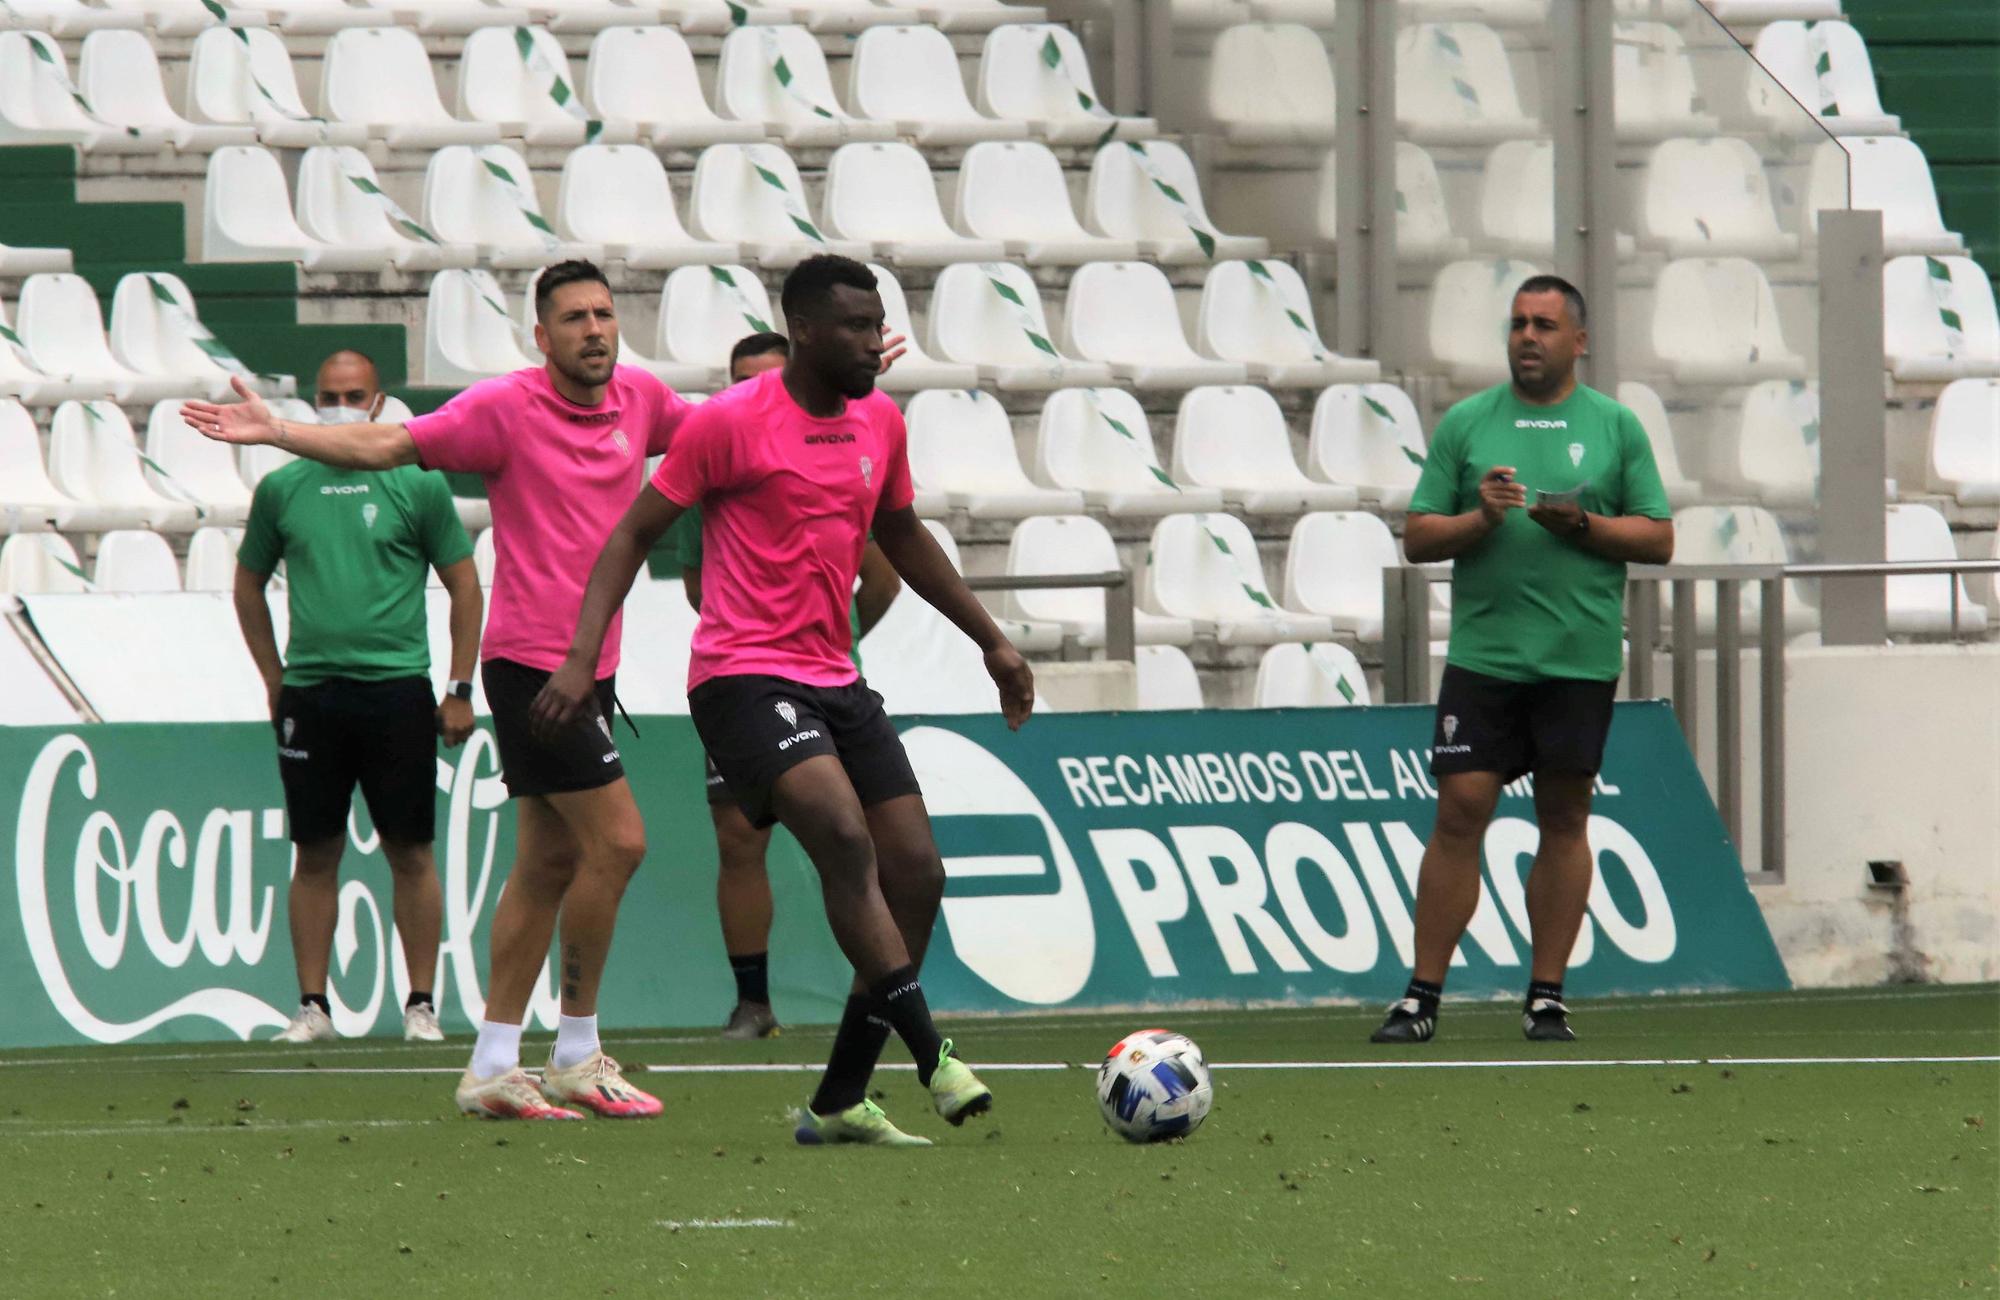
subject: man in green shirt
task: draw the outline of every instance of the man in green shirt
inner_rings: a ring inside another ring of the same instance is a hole
[[[296,861],[287,905],[302,1001],[280,1041],[307,1042],[335,1038],[327,995],[329,954],[338,916],[338,870],[345,846],[353,790],[358,781],[392,872],[395,926],[400,932],[411,986],[404,1014],[406,1040],[441,1040],[432,996],[443,904],[434,861],[436,737],[456,747],[473,731],[470,680],[477,657],[483,602],[469,541],[442,476],[410,466],[384,471],[343,470],[301,459],[272,472],[257,485],[238,559],[233,597],[241,629],[267,690]],[[320,374],[321,406],[369,412],[380,400],[374,366],[356,352],[329,356]],[[450,600],[451,680],[442,700],[432,700],[425,594],[427,568],[435,568]],[[290,634],[283,660],[278,651],[265,589],[280,560],[285,562]]]
[[[1373,1037],[1375,1042],[1421,1042],[1433,1037],[1448,963],[1478,904],[1481,844],[1503,786],[1531,772],[1540,842],[1526,887],[1533,956],[1522,1027],[1529,1040],[1571,1041],[1561,985],[1587,903],[1594,867],[1586,830],[1622,661],[1622,613],[1627,563],[1665,564],[1674,549],[1670,508],[1645,434],[1634,412],[1575,380],[1575,361],[1587,348],[1585,304],[1578,290],[1560,277],[1539,274],[1523,283],[1513,301],[1508,340],[1511,381],[1454,405],[1439,423],[1406,519],[1405,553],[1412,564],[1454,561],[1452,634],[1437,706],[1431,765],[1439,788],[1437,819],[1417,877],[1414,977]]]
[[[725,1039],[756,1039],[774,1036],[781,1030],[771,1005],[768,980],[768,940],[774,913],[766,860],[771,830],[754,828],[728,791],[713,762],[705,757],[707,798],[716,835],[719,861],[717,899],[726,951],[737,988],[738,999],[722,1033]],[[859,666],[859,643],[900,591],[902,583],[885,557],[871,541],[863,553],[858,590],[850,610],[855,662]],[[669,529],[655,553],[665,556],[680,573],[691,606],[701,608],[702,522],[700,507],[690,507]],[[733,385],[783,365],[789,352],[785,337],[775,333],[755,333],[740,340],[731,351],[730,380]]]

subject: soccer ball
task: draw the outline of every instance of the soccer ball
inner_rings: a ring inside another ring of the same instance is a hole
[[[1150,1029],[1130,1033],[1111,1048],[1097,1074],[1097,1095],[1105,1122],[1119,1135],[1137,1144],[1186,1137],[1199,1127],[1211,1108],[1213,1094],[1209,1071],[1200,1048],[1190,1038],[1166,1030]]]

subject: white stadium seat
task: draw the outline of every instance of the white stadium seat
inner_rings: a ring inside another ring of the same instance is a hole
[[[1371,701],[1364,670],[1352,652],[1334,642],[1272,645],[1261,658],[1254,691],[1255,708],[1332,708],[1368,705]]]
[[[999,712],[998,690],[985,669],[981,653],[970,640],[916,592],[905,585],[859,646],[869,685],[881,694],[886,709],[891,715],[989,713]],[[923,521],[957,568],[958,558],[950,535],[931,521]]]
[[[251,503],[251,489],[245,484],[237,468],[235,450],[230,445],[207,438],[188,425],[179,412],[181,404],[176,398],[154,403],[149,415],[145,437],[146,458],[153,464],[145,466],[146,481],[162,496],[176,500],[191,499],[199,505],[202,525],[230,527],[245,523]]]
[[[918,22],[918,13],[912,8],[904,8],[875,3],[871,0],[788,0],[788,5],[797,20],[801,20],[809,30],[815,33],[858,33],[878,25],[901,25]]]
[[[560,239],[542,216],[531,170],[520,154],[506,145],[449,146],[432,155],[424,175],[422,224],[444,242],[476,247],[481,263],[499,268],[535,269],[559,260],[574,258],[602,261],[606,252],[601,244]]]
[[[10,536],[0,548],[0,594],[16,595],[47,594],[77,594],[89,591],[90,585],[73,546],[58,533]]]
[[[1553,258],[1555,247],[1555,150],[1551,140],[1515,140],[1499,143],[1489,153],[1484,164],[1480,195],[1480,226],[1486,245],[1513,255],[1543,260]],[[1637,247],[1631,235],[1619,231],[1614,238],[1621,258],[1629,257]]]
[[[1008,255],[1039,265],[1073,265],[1093,261],[1126,261],[1138,257],[1138,242],[1089,233],[1076,219],[1060,162],[1045,145],[1026,142],[987,142],[970,146],[961,163],[955,197],[956,227],[974,237],[1004,242]]]
[[[210,26],[194,40],[186,75],[188,116],[197,123],[253,126],[261,143],[276,147],[303,148],[321,144],[362,145],[368,130],[361,125],[328,122],[309,113],[301,99],[290,55],[280,35],[264,28],[240,29]]]
[[[908,451],[912,476],[919,491],[941,494],[948,509],[962,509],[979,519],[1016,519],[1040,515],[1076,514],[1084,509],[1084,497],[1079,491],[1036,486],[1022,469],[1008,414],[993,395],[977,390],[929,390],[915,395],[907,405]]]
[[[422,271],[475,265],[479,251],[472,245],[443,242],[414,218],[391,207],[376,171],[363,151],[347,146],[321,146],[303,151],[299,164],[294,213],[298,227],[310,239],[350,254],[371,254],[377,264],[392,264],[401,269]],[[414,232],[405,222],[416,224]]]
[[[1623,381],[1617,386],[1617,400],[1636,414],[1647,436],[1670,505],[1675,508],[1691,504],[1702,496],[1701,484],[1686,477],[1682,467],[1679,451],[1664,404],[1657,391],[1650,386],[1636,381]]]
[[[137,131],[142,139],[169,144],[179,152],[206,152],[225,145],[254,143],[257,134],[255,126],[192,123],[173,108],[166,91],[162,71],[151,42],[140,31],[109,29],[92,32],[82,43],[77,76],[78,86],[102,120]]]
[[[763,285],[753,273],[739,265],[720,266],[684,266],[670,272],[665,282],[659,311],[656,353],[664,359],[706,367],[712,385],[726,384],[729,353],[736,341],[750,334],[775,330],[782,325]]]
[[[1966,257],[1903,256],[1885,261],[1883,276],[1885,350],[1890,371],[1899,382],[1946,383],[1958,378],[2000,375],[2000,327],[1991,280],[1979,265]]]
[[[1798,134],[1826,131],[1838,135],[1893,135],[1901,133],[1900,119],[1883,111],[1865,41],[1851,25],[1838,19],[1837,10],[1830,21],[1773,21],[1759,32],[1750,53],[1770,76],[1753,75],[1749,87],[1750,108],[1778,130]],[[1823,74],[1818,68],[1823,58],[1827,68]]]
[[[668,26],[607,27],[592,40],[585,73],[585,98],[602,120],[632,123],[643,142],[661,148],[697,149],[714,143],[758,141],[764,136],[762,123],[727,120],[717,114],[705,99],[692,54],[681,31]]]
[[[1197,344],[1203,353],[1246,365],[1253,380],[1276,387],[1317,387],[1334,382],[1375,379],[1381,373],[1378,361],[1342,357],[1325,346],[1316,327],[1311,299],[1303,280],[1290,264],[1277,261],[1233,261],[1217,263],[1205,277],[1198,311]]]
[[[738,240],[745,256],[764,266],[790,267],[814,255],[829,253],[865,260],[872,250],[865,242],[825,238],[807,205],[805,185],[792,158],[780,147],[770,144],[719,144],[703,149],[695,169],[690,207],[693,228],[708,239]]]
[[[593,134],[574,73],[558,40],[543,27],[493,27],[479,29],[468,36],[459,64],[457,83],[457,116],[461,119],[498,125],[506,137],[522,139],[528,145],[575,145],[588,142],[627,143],[638,137],[633,123],[601,123]]]
[[[0,396],[16,398],[32,405],[50,405],[66,399],[99,395],[105,390],[86,379],[47,373],[20,347],[0,345]],[[4,304],[0,304],[0,327],[9,328]]]
[[[193,592],[228,592],[233,590],[237,554],[244,531],[239,528],[204,527],[196,530],[190,537],[185,568],[184,589]]]
[[[1453,383],[1461,387],[1482,388],[1508,379],[1506,339],[1513,298],[1520,285],[1543,269],[1527,262],[1508,260],[1469,260],[1450,263],[1440,268],[1431,290],[1428,335],[1431,356],[1446,370]]]
[[[279,160],[267,149],[257,146],[224,146],[213,151],[208,162],[203,203],[202,261],[213,262],[292,261],[311,272],[375,270],[387,260],[381,248],[339,245],[309,235],[298,223]]]
[[[981,111],[998,119],[1025,122],[1036,139],[1069,144],[1096,143],[1114,131],[1117,139],[1146,139],[1158,133],[1153,119],[1114,116],[1101,104],[1080,42],[1069,28],[1053,24],[1019,23],[997,27],[989,32],[981,49],[975,99]]]
[[[1781,260],[1798,256],[1800,236],[1781,231],[1762,159],[1749,142],[1731,137],[1664,140],[1649,155],[1639,206],[1639,243],[1663,250],[1669,257],[1734,256],[1763,260]]]
[[[59,490],[82,505],[95,508],[95,518],[105,526],[189,531],[198,523],[195,506],[185,500],[168,500],[147,481],[133,431],[122,410],[110,401],[62,403],[53,417],[49,442],[49,478]]]
[[[2000,379],[1959,379],[1946,386],[1933,409],[1929,438],[1928,483],[1931,490],[1951,495],[1963,506],[1991,506],[2000,503]]]
[[[23,282],[16,314],[16,330],[36,369],[50,375],[57,375],[123,402],[150,402],[167,396],[193,395],[204,391],[203,385],[178,375],[145,375],[118,361],[111,352],[95,292],[86,280],[74,274],[52,273],[30,276]]]
[[[1024,139],[1029,134],[1025,122],[1005,121],[978,112],[968,96],[951,41],[936,28],[925,26],[877,26],[859,35],[849,67],[849,101],[864,119],[893,125],[898,132],[928,146],[968,144],[989,140]]]
[[[1456,234],[1435,160],[1427,150],[1405,140],[1396,144],[1396,251],[1399,262],[1444,262],[1465,258],[1472,247],[1468,239]],[[1320,167],[1313,229],[1318,240],[1329,245],[1337,244],[1339,234],[1336,153],[1329,149]]]
[[[1922,150],[1913,140],[1898,136],[1847,136],[1837,141],[1827,140],[1814,152],[1809,182],[1807,239],[1816,235],[1816,212],[1823,209],[1874,209],[1882,212],[1884,254],[1889,257],[1917,254],[1951,256],[1964,254],[1964,239],[1944,226],[1931,170]]]
[[[1143,645],[1136,648],[1137,706],[1141,711],[1184,710],[1199,710],[1205,707],[1199,676],[1191,659],[1182,649],[1166,645]]]
[[[157,137],[131,132],[77,104],[68,89],[68,63],[59,44],[50,35],[0,30],[0,145],[73,145],[87,152],[156,152],[160,146]]]
[[[1220,490],[1177,483],[1161,466],[1148,420],[1137,398],[1124,389],[1068,389],[1051,395],[1041,411],[1035,451],[1037,477],[1056,486],[1081,492],[1089,507],[1119,518],[1149,518],[1181,512],[1221,509],[1223,499]]]
[[[1292,529],[1285,562],[1284,603],[1289,607],[1328,617],[1336,629],[1368,644],[1381,641],[1384,633],[1384,571],[1404,565],[1402,549],[1386,523],[1377,515],[1355,511],[1325,511],[1304,515]],[[1432,582],[1429,636],[1438,640],[1449,635],[1448,582]]]
[[[556,204],[556,230],[564,238],[603,246],[607,256],[637,269],[667,269],[686,265],[731,263],[740,259],[739,246],[732,240],[701,240],[688,233],[678,215],[667,174],[657,154],[642,145],[586,145],[570,152],[563,165]]]
[[[1028,518],[1016,526],[1009,544],[1006,573],[1012,577],[1114,571],[1123,568],[1114,540],[1101,522],[1083,515]],[[1056,623],[1087,648],[1103,646],[1105,635],[1105,592],[1095,587],[1006,591],[1002,604],[1009,616]],[[1187,646],[1194,638],[1192,622],[1134,608],[1135,640],[1140,646],[1161,645]]]
[[[180,572],[171,548],[165,539],[156,533],[142,530],[116,530],[101,535],[91,573],[93,585],[100,591],[118,593],[179,592],[182,588]]]
[[[971,239],[952,228],[942,213],[933,176],[921,153],[903,143],[854,143],[837,149],[828,163],[824,199],[825,233],[832,237],[869,243],[899,265],[940,266],[955,262],[998,260],[1006,254],[1003,241]]]
[[[40,434],[30,413],[16,400],[0,398],[0,532],[10,533],[62,529],[87,530],[88,521],[77,523],[79,505],[49,481],[43,457]]]
[[[122,365],[135,372],[177,386],[179,392],[219,400],[230,395],[232,373],[196,343],[197,330],[203,330],[193,297],[179,277],[166,273],[141,273],[123,275],[114,290],[108,339],[113,356]],[[160,291],[172,296],[172,306],[159,300]]]
[[[1497,32],[1477,22],[1413,23],[1397,33],[1396,110],[1399,128],[1406,137],[1421,143],[1472,145],[1540,136],[1541,126],[1534,116],[1523,112],[1508,56]]]
[[[1216,38],[1207,71],[1204,114],[1224,140],[1243,146],[1331,144],[1335,135],[1336,89],[1331,59],[1319,35],[1302,25],[1242,23],[1225,28]]]
[[[1324,641],[1332,636],[1331,619],[1282,608],[1269,591],[1256,543],[1241,519],[1218,513],[1169,515],[1153,529],[1141,592],[1148,609],[1193,621],[1199,631],[1209,633],[1222,645],[1264,645],[1294,641]]]
[[[1415,405],[1404,390],[1387,382],[1333,385],[1322,392],[1315,403],[1308,448],[1308,472],[1323,481],[1354,486],[1361,498],[1385,511],[1405,510],[1416,486],[1426,454],[1424,434]]]
[[[1673,512],[1675,565],[1784,565],[1792,562],[1779,520],[1769,510],[1755,506],[1693,506]],[[1818,622],[1811,590],[1800,580],[1786,579],[1785,631],[1788,636],[1810,632]],[[1739,589],[1739,629],[1753,637],[1761,625],[1761,585],[1745,581]],[[1704,637],[1714,636],[1717,620],[1715,583],[1695,583],[1696,630]],[[1662,619],[1671,616],[1671,593],[1663,598]]]
[[[1182,330],[1173,288],[1160,268],[1141,262],[1110,262],[1085,265],[1074,272],[1065,301],[1065,333],[1074,352],[1086,360],[1106,363],[1119,380],[1144,388],[1187,388],[1205,384],[1241,384],[1248,380],[1247,368],[1241,363],[1202,357],[1189,345]]]
[[[1360,501],[1355,487],[1311,480],[1297,465],[1284,415],[1270,392],[1250,386],[1211,386],[1194,388],[1182,398],[1176,421],[1171,477],[1187,486],[1218,489],[1228,507],[1253,513],[1297,514],[1309,510],[1348,510]]]
[[[452,145],[499,143],[503,129],[493,121],[461,121],[447,110],[439,94],[429,58],[416,32],[400,27],[362,27],[341,32],[328,41],[322,67],[320,101],[322,115],[333,121],[364,126],[371,136],[385,141],[391,149],[434,149]]]
[[[504,293],[490,271],[483,269],[451,269],[438,272],[430,282],[425,319],[424,384],[440,387],[464,387],[485,378],[539,364],[522,350],[514,323],[506,309]]]
[[[869,268],[876,276],[878,292],[883,303],[886,327],[891,335],[902,335],[905,339],[905,353],[877,383],[887,390],[901,392],[931,388],[970,389],[978,383],[978,370],[972,365],[941,360],[930,355],[921,344],[923,336],[916,326],[900,283],[888,268],[878,263],[870,263]]]
[[[1708,137],[1721,129],[1717,117],[1699,110],[1702,100],[1693,63],[1681,34],[1664,22],[1618,23],[1614,27],[1614,102],[1617,135],[1624,140],[1659,140],[1675,137]]]
[[[237,461],[239,472],[245,483],[253,490],[265,475],[297,458],[291,453],[272,445],[256,444],[238,447]],[[267,405],[276,418],[310,424],[320,423],[317,412],[311,401],[294,398],[267,399]],[[389,418],[388,407],[384,407],[383,418]]]
[[[1757,264],[1743,258],[1690,258],[1668,262],[1655,288],[1650,348],[1661,368],[1682,384],[1752,384],[1770,378],[1805,378],[1806,361],[1792,350],[1782,334],[1778,309],[1770,282]]]
[[[1037,288],[1026,270],[1014,263],[961,263],[944,269],[936,281],[930,304],[928,351],[941,359],[977,366],[980,380],[1004,388],[1035,391],[1112,382],[1112,368],[1101,363],[1073,359],[1055,348]]]
[[[1817,386],[1798,380],[1769,380],[1755,386],[1745,393],[1734,435],[1710,453],[1722,459],[1721,474],[1732,485],[1774,509],[1808,510],[1816,503],[1820,476],[1819,401]]]
[[[760,125],[790,146],[831,146],[856,141],[895,139],[896,127],[891,123],[864,120],[850,115],[837,100],[818,38],[802,26],[787,25],[737,29],[725,38],[715,74],[717,106],[725,117]]]
[[[1220,233],[1206,214],[1194,165],[1179,145],[1164,141],[1108,143],[1096,152],[1089,176],[1085,205],[1087,225],[1104,234],[1136,241],[1143,256],[1161,263],[1200,263],[1232,258],[1262,258],[1271,250],[1267,239]],[[1163,184],[1180,197],[1179,205],[1162,190]]]
[[[1949,634],[1952,630],[1952,610],[1956,588],[1959,633],[1983,632],[1988,616],[1984,605],[1973,600],[1957,575],[1891,577],[1884,582],[1888,631],[1893,636]],[[1959,559],[1949,524],[1942,513],[1928,505],[1889,505],[1885,523],[1885,560],[1889,562],[1929,562],[1950,561]]]

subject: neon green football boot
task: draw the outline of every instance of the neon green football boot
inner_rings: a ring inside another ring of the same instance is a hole
[[[933,1145],[929,1139],[900,1131],[873,1101],[865,1099],[855,1105],[830,1115],[817,1115],[808,1108],[796,1113],[795,1141],[800,1145],[853,1144],[895,1147],[927,1147]]]
[[[947,1038],[941,1045],[938,1063],[930,1081],[929,1087],[937,1113],[953,1126],[959,1126],[969,1117],[988,1112],[992,1105],[992,1094],[965,1064],[953,1055],[953,1042]]]

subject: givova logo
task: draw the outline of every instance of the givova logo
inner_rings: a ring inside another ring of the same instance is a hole
[[[1006,764],[977,744],[951,731],[919,726],[905,733],[902,740],[922,787],[947,877],[943,914],[956,954],[969,969],[1005,996],[1027,1004],[1052,1005],[1066,1002],[1084,990],[1095,961],[1096,929],[1083,877],[1052,818],[1032,791]]]

